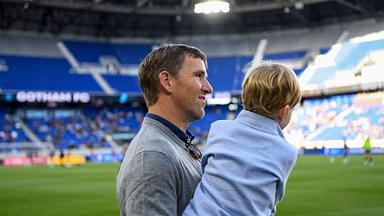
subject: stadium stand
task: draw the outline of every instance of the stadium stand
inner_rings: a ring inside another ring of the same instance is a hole
[[[384,40],[374,40],[365,42],[357,43],[353,41],[335,45],[328,54],[324,56],[324,61],[328,61],[331,65],[327,65],[320,67],[310,68],[311,70],[315,70],[310,80],[304,84],[312,85],[316,85],[320,88],[324,85],[331,80],[339,80],[336,78],[343,77],[347,79],[355,76],[354,70],[359,64],[363,59],[371,53],[384,48]]]
[[[8,69],[0,74],[0,81],[2,90],[12,92],[22,90],[45,91],[74,91],[101,92],[103,91],[92,78],[90,75],[78,74],[73,74],[69,73],[70,69],[68,62],[64,59],[37,57],[30,57],[10,56],[0,55],[0,58],[7,63]]]
[[[36,44],[32,37],[19,37],[13,38],[5,36],[0,38],[4,42],[12,41],[18,44],[24,40],[20,54],[10,49],[10,45],[0,47],[0,85],[4,102],[17,108],[10,115],[5,108],[1,109],[0,118],[2,122],[0,143],[17,142],[33,148],[38,147],[62,149],[107,148],[121,147],[131,139],[138,130],[143,117],[146,111],[136,76],[139,63],[159,42],[125,42],[70,40],[49,40],[44,44],[40,39],[38,43],[43,47],[41,54],[30,50],[36,50]],[[291,66],[303,82],[304,86],[315,84],[317,88],[317,98],[312,98],[305,93],[303,100],[294,117],[291,125],[286,131],[287,137],[299,148],[339,148],[343,139],[357,140],[366,135],[366,131],[372,131],[371,136],[377,140],[383,139],[383,109],[380,103],[361,106],[356,98],[366,97],[354,93],[364,89],[355,90],[355,84],[337,93],[342,95],[332,95],[332,79],[338,81],[342,75],[346,73],[358,78],[379,67],[380,50],[384,49],[383,40],[359,41],[346,41],[329,49],[337,36],[336,30],[320,32],[310,32],[294,31],[278,35],[269,35],[250,37],[246,40],[237,37],[229,38],[224,37],[209,38],[204,42],[197,38],[178,38],[179,42],[184,42],[200,46],[208,53],[209,79],[215,90],[211,99],[226,99],[226,103],[208,103],[205,119],[193,122],[190,128],[196,136],[197,142],[203,143],[212,122],[221,119],[232,119],[241,108],[240,96],[241,84],[246,70],[255,59],[256,42],[264,38],[268,38],[268,46],[260,60],[277,62]],[[319,61],[314,58],[315,54],[332,55],[334,65],[323,67],[316,65]],[[87,94],[84,101],[74,100],[75,94]],[[315,42],[311,39],[314,33],[324,36]],[[357,141],[350,146],[359,147]],[[373,146],[379,146],[377,141],[373,141]],[[301,40],[291,39],[300,35]],[[317,69],[309,71],[311,67]],[[223,42],[222,38],[229,39]],[[381,86],[372,86],[377,89]]]
[[[64,41],[64,45],[77,61],[81,70],[72,64],[71,59],[59,58],[27,57],[0,55],[0,59],[7,63],[8,70],[0,74],[0,81],[2,89],[6,91],[28,90],[41,91],[82,91],[100,94],[106,93],[99,82],[90,75],[93,73],[101,73],[103,78],[107,84],[118,93],[121,92],[127,92],[133,94],[139,94],[140,92],[136,76],[138,65],[143,58],[152,48],[156,44],[120,44]],[[230,91],[235,92],[240,90],[245,68],[247,64],[252,61],[253,56],[232,56],[220,57],[211,56],[208,61],[211,82],[215,83],[215,91]],[[304,58],[306,51],[291,51],[293,52],[278,53],[265,55],[264,60],[270,60],[284,62],[294,62]],[[301,73],[302,68],[297,68],[297,74]],[[20,77],[28,77],[28,79],[20,79]],[[35,76],[29,76],[32,72]],[[30,68],[34,68],[33,72]]]

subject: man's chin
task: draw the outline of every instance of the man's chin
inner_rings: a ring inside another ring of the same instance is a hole
[[[203,118],[205,115],[205,111],[203,107],[201,114],[201,118]]]
[[[200,120],[200,119],[204,118],[205,115],[205,111],[203,110],[202,112],[197,115],[196,116],[196,120]]]

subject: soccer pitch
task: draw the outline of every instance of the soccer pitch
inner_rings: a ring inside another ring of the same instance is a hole
[[[0,216],[18,216],[24,215],[48,216],[113,215],[118,215],[117,204],[115,194],[115,180],[119,164],[88,164],[83,166],[67,168],[42,166],[8,168],[0,167]],[[384,215],[384,155],[374,155],[374,166],[363,166],[363,156],[353,156],[348,164],[343,164],[340,156],[331,164],[328,156],[301,156],[288,182],[285,198],[279,205],[277,211],[277,216],[359,216],[363,215],[378,216]]]

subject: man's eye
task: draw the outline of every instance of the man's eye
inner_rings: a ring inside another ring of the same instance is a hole
[[[199,73],[195,75],[201,79],[205,76],[201,73]]]

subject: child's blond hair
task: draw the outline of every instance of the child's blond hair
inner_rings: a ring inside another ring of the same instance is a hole
[[[280,64],[272,63],[263,63],[261,64],[250,68],[245,76],[242,86],[242,98],[244,109],[266,116],[273,119],[276,119],[277,112],[286,105],[289,105],[292,109],[301,99],[301,93],[298,79],[292,70]]]

